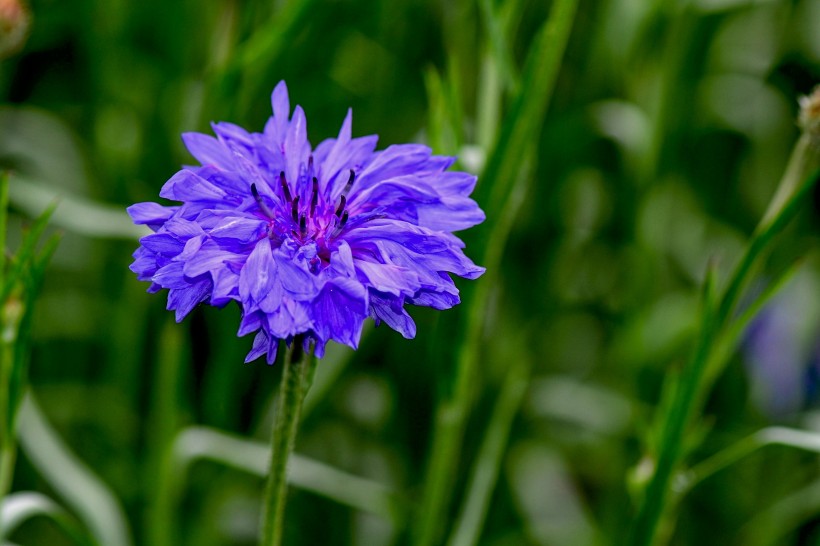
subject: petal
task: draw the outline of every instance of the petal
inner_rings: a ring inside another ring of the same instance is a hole
[[[403,295],[412,296],[421,288],[418,275],[411,270],[407,268],[389,264],[376,263],[359,260],[354,263],[359,274],[359,279],[362,283],[374,288],[378,291],[388,293],[397,296]]]
[[[225,191],[215,185],[211,182],[199,176],[188,170],[181,170],[171,177],[165,184],[160,192],[160,196],[169,199],[179,201],[210,201],[221,200],[226,197]]]
[[[283,288],[295,299],[311,299],[317,294],[316,277],[302,265],[304,262],[297,262],[283,253],[281,248],[274,251],[273,256],[277,266],[277,274]]]
[[[401,305],[395,305],[396,301],[386,298],[380,297],[371,293],[370,296],[370,308],[373,315],[379,320],[383,321],[391,328],[402,334],[407,339],[411,339],[415,337],[416,333],[416,326],[413,320]]]
[[[161,205],[153,202],[144,202],[135,204],[125,209],[135,224],[142,225],[147,225],[155,231],[174,214],[179,207],[175,206],[170,207]]]
[[[190,313],[194,307],[208,298],[211,283],[205,279],[194,284],[189,285],[187,289],[173,289],[169,291],[167,310],[175,310],[175,316],[176,322],[181,322],[186,315]]]
[[[421,291],[412,298],[407,301],[414,305],[430,307],[439,310],[449,309],[460,303],[460,299],[458,295],[441,292],[425,291]]]
[[[184,275],[183,270],[182,263],[178,262],[172,262],[167,265],[159,269],[152,277],[152,281],[160,285],[164,288],[171,289],[184,289],[189,288],[191,284]]]
[[[285,132],[288,122],[290,114],[290,107],[287,87],[284,81],[280,81],[274,89],[271,99],[273,115],[277,131],[281,134]]]
[[[182,133],[182,139],[186,147],[193,157],[203,166],[210,165],[214,165],[229,170],[233,168],[233,162],[231,153],[222,144],[218,139],[208,135],[194,132]]]
[[[210,237],[217,238],[233,239],[241,243],[249,243],[258,240],[266,234],[266,227],[267,223],[259,219],[254,219],[238,216],[228,216],[221,220],[209,233]]]
[[[276,273],[276,264],[273,259],[269,241],[265,239],[255,246],[242,269],[239,278],[239,293],[243,302],[250,305],[256,305],[264,299],[273,286]]]
[[[311,309],[316,332],[323,339],[332,339],[356,348],[361,335],[363,321],[367,317],[368,307],[368,298],[366,289],[357,281],[346,278],[338,278],[326,283],[318,296],[314,301]]]
[[[145,236],[140,239],[140,244],[144,247],[152,252],[166,256],[174,256],[180,253],[184,247],[185,244],[172,235],[166,232],[162,232]]]
[[[287,163],[286,178],[290,184],[294,184],[299,178],[301,166],[306,163],[308,147],[306,132],[306,121],[304,112],[300,106],[297,106],[294,111],[293,117],[288,128],[284,144],[284,152]]]
[[[255,337],[251,351],[247,355],[244,362],[247,363],[257,359],[267,352],[268,346],[268,337],[264,331],[260,330]]]

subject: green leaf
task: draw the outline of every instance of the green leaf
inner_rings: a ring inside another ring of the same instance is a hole
[[[29,394],[22,403],[18,418],[19,423],[18,434],[20,445],[30,461],[40,474],[74,511],[89,530],[97,544],[101,546],[128,546],[132,545],[126,516],[117,498],[105,483],[80,461],[53,429],[38,406],[33,396]]]
[[[0,539],[6,539],[21,525],[28,520],[40,516],[50,519],[70,537],[74,543],[85,546],[89,546],[93,544],[87,537],[73,517],[48,497],[36,492],[18,492],[4,497],[0,511]]]
[[[53,207],[53,203],[59,202],[59,206],[52,216],[52,224],[67,231],[94,238],[135,240],[151,232],[143,226],[134,225],[123,207],[100,203],[80,197],[61,189],[56,189],[41,181],[19,175],[11,176],[9,193],[11,203],[31,215],[38,215],[46,208]]]
[[[201,460],[209,460],[262,478],[267,475],[270,456],[270,446],[265,443],[245,439],[206,427],[197,426],[186,428],[179,433],[174,443],[172,463],[166,469],[167,474],[164,489],[173,503],[183,489],[186,476],[193,464]],[[289,460],[288,481],[292,485],[315,493],[356,509],[381,516],[398,526],[403,522],[404,501],[388,487],[370,480],[350,474],[293,452]]]
[[[507,445],[511,427],[528,387],[530,372],[530,363],[520,359],[512,363],[497,400],[469,479],[463,504],[449,541],[449,546],[470,546],[478,543],[483,525],[490,503]]]

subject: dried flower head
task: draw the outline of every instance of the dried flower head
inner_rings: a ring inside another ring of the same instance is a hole
[[[798,123],[801,128],[809,134],[815,143],[820,142],[820,84],[813,89],[811,94],[799,98],[799,102],[800,110],[798,118]]]
[[[146,224],[156,232],[142,238],[131,268],[141,280],[152,282],[149,293],[168,288],[168,305],[180,322],[199,302],[221,307],[236,300],[243,311],[238,336],[258,332],[246,362],[267,354],[268,364],[274,361],[279,340],[304,335],[306,344],[314,340],[316,354],[321,357],[328,339],[356,348],[367,316],[413,338],[416,326],[404,308],[406,303],[446,310],[460,301],[450,273],[475,280],[484,271],[463,254],[463,242],[451,233],[481,223],[485,216],[470,196],[477,178],[464,172],[447,171],[455,159],[431,155],[430,148],[414,144],[396,145],[375,152],[377,136],[351,138],[351,112],[347,114],[337,138],[324,140],[314,150],[307,139],[305,114],[298,105],[291,116],[286,84],[279,82],[272,95],[273,114],[262,133],[250,133],[231,123],[213,123],[214,137],[197,133],[183,134],[183,141],[201,166],[187,167],[170,177],[159,196],[183,203],[173,207],[150,202],[136,204],[127,209],[136,224]]]
[[[31,23],[31,14],[26,4],[25,0],[0,0],[0,59],[8,57],[17,52],[21,49],[27,39]]]

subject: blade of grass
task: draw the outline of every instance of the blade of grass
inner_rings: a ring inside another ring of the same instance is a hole
[[[577,0],[558,0],[553,6],[549,19],[542,27],[535,40],[525,65],[522,90],[514,102],[474,197],[485,209],[488,220],[476,230],[477,247],[485,259],[478,261],[487,267],[488,273],[464,299],[468,302],[467,319],[459,346],[452,391],[441,402],[436,413],[431,450],[425,480],[425,489],[413,543],[417,546],[427,546],[438,542],[451,504],[452,486],[460,455],[462,439],[472,395],[474,370],[478,359],[481,328],[492,278],[496,271],[508,226],[503,226],[504,212],[509,211],[513,188],[540,129],[559,69],[577,7]],[[496,231],[504,236],[495,236]],[[489,244],[494,237],[494,245]]]
[[[18,417],[19,422],[18,433],[20,444],[26,455],[40,474],[74,511],[89,530],[97,544],[108,546],[131,546],[132,542],[129,534],[128,523],[121,505],[112,491],[87,467],[82,463],[52,428],[38,406],[33,396],[29,393],[23,400]]]
[[[463,504],[449,541],[449,546],[470,546],[478,543],[495,486],[512,425],[528,388],[530,372],[530,364],[522,359],[517,359],[511,365],[495,406],[468,483]]]
[[[684,490],[688,491],[707,478],[765,447],[776,445],[784,446],[820,454],[820,434],[786,427],[767,427],[741,440],[694,466],[684,475],[680,485]]]
[[[23,271],[29,266],[35,255],[37,246],[57,205],[58,204],[54,203],[47,207],[33,223],[28,230],[23,239],[22,243],[15,256],[7,276],[0,292],[0,301],[6,301],[10,294],[12,289],[19,279],[25,280],[23,277]]]
[[[766,214],[753,234],[744,254],[734,270],[727,285],[714,309],[707,308],[699,338],[691,360],[683,372],[671,406],[664,420],[655,469],[643,497],[627,543],[639,546],[648,546],[655,543],[661,520],[664,516],[672,478],[679,463],[684,457],[685,435],[693,416],[701,405],[714,377],[719,376],[723,362],[709,370],[710,362],[721,341],[742,292],[762,256],[771,246],[775,238],[798,213],[812,189],[819,174],[820,150],[808,141],[813,137],[804,132],[796,146],[779,187],[786,188],[786,198],[781,200],[779,191],[775,200],[775,212]]]
[[[0,286],[4,286],[5,268],[7,225],[8,218],[9,184],[9,177],[7,172],[0,172]]]
[[[152,399],[147,430],[147,450],[144,483],[148,484],[149,505],[146,511],[146,527],[150,544],[154,546],[169,546],[180,543],[175,531],[175,518],[158,482],[167,453],[171,450],[176,433],[180,425],[179,408],[179,383],[182,370],[188,359],[188,348],[184,338],[185,330],[177,325],[173,320],[167,319],[165,325],[161,331],[158,345],[152,392]]]
[[[41,516],[52,520],[73,542],[82,546],[91,546],[95,543],[90,541],[73,517],[48,497],[42,494],[34,492],[19,492],[10,495],[5,498],[0,509],[0,539],[5,539],[21,525],[26,521],[35,517]]]
[[[151,232],[143,226],[134,225],[122,207],[99,203],[50,188],[46,184],[18,176],[13,176],[9,191],[10,203],[32,215],[37,215],[52,203],[59,200],[59,207],[51,219],[52,224],[67,231],[94,238],[135,240]]]
[[[208,460],[263,478],[267,475],[271,448],[267,443],[252,441],[206,427],[196,426],[187,428],[180,432],[174,443],[173,457],[165,471],[173,474],[173,480],[166,480],[163,490],[166,497],[175,503],[182,489],[186,475],[197,461]],[[291,485],[310,491],[356,509],[384,517],[398,527],[403,521],[404,501],[388,487],[373,481],[346,473],[330,466],[294,453],[290,457],[288,480]]]

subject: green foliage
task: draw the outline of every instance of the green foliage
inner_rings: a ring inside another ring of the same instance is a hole
[[[284,544],[624,545],[634,520],[636,544],[817,544],[819,508],[817,367],[820,326],[817,192],[810,164],[788,159],[808,157],[796,123],[799,100],[820,78],[817,0],[685,0],[666,2],[493,0],[357,2],[347,0],[219,1],[30,0],[28,39],[0,65],[0,169],[11,173],[0,187],[0,283],[4,337],[0,381],[1,492],[10,491],[2,512],[9,544],[203,546],[256,545],[272,419],[282,366],[241,365],[252,340],[236,338],[238,311],[203,308],[178,325],[127,268],[140,235],[123,210],[136,201],[154,200],[165,179],[190,160],[178,135],[224,119],[260,131],[270,110],[269,92],[281,78],[308,113],[312,143],[335,134],[348,106],[354,108],[354,135],[380,133],[380,148],[396,142],[425,141],[438,153],[457,154],[459,167],[480,174],[475,196],[487,213],[486,224],[464,235],[468,253],[489,270],[477,283],[461,283],[463,304],[450,311],[411,310],[420,332],[412,342],[384,328],[368,330],[357,352],[331,345],[307,397],[290,470]],[[768,323],[782,325],[767,359],[755,352]],[[59,247],[46,224],[64,231]]]

